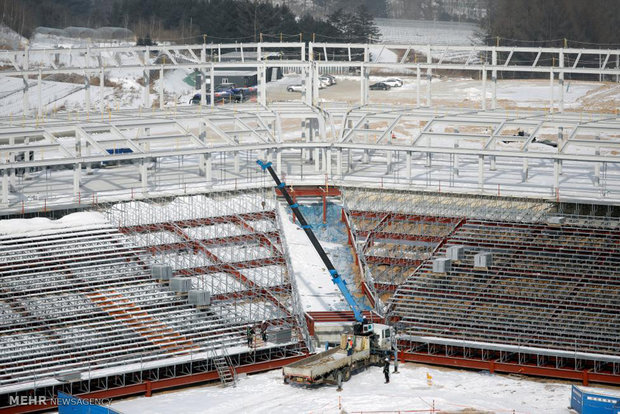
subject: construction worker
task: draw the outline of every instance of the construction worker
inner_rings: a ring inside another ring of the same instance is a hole
[[[260,328],[261,338],[263,342],[267,342],[267,323],[266,321],[262,321]]]
[[[389,383],[389,375],[390,365],[389,358],[386,357],[384,360],[383,371],[385,378],[385,383]]]
[[[348,337],[346,342],[345,349],[347,352],[347,356],[351,356],[353,353],[354,347],[353,342],[351,337]]]
[[[253,327],[252,326],[248,326],[246,329],[246,334],[248,347],[252,347],[253,340],[255,332]]]

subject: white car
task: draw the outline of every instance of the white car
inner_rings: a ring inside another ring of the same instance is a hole
[[[290,92],[302,92],[304,88],[303,85],[299,84],[293,84],[295,85],[290,85],[287,87],[287,91]]]
[[[320,76],[319,79],[320,83],[323,84],[325,85],[323,86],[330,86],[334,83],[330,77],[326,76]]]
[[[401,87],[403,86],[403,82],[401,79],[397,78],[389,78],[387,79],[382,81],[382,83],[384,83],[390,86],[391,87]]]

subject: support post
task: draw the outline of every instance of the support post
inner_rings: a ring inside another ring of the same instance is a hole
[[[554,101],[554,75],[553,71],[550,71],[550,92],[549,111],[551,113],[553,113]]]
[[[560,113],[564,112],[564,99],[565,101],[564,92],[564,72],[562,71],[558,74],[559,78],[560,93],[559,100],[559,111]],[[559,64],[560,68],[564,68],[564,52],[560,50],[559,57]]]
[[[213,107],[215,106],[215,99],[214,101],[215,95],[215,85],[214,87],[215,81],[215,67],[213,62],[211,63],[210,74],[210,106]]]
[[[419,108],[421,105],[421,70],[419,64],[416,69],[416,85],[417,83],[416,92],[416,106]]]
[[[484,179],[485,181],[484,172],[484,155],[479,155],[478,166],[478,175],[479,187],[480,191],[484,191]]]
[[[141,159],[140,168],[140,176],[142,193],[146,195],[148,191],[148,173],[147,164],[145,160],[146,159]]]
[[[392,166],[392,153],[391,151],[387,151],[386,154],[386,173],[388,176],[391,172]]]
[[[482,94],[481,98],[482,110],[486,111],[487,107],[486,96],[487,73],[486,67],[483,64],[482,75]]]
[[[426,71],[427,78],[428,82],[427,91],[427,106],[431,108],[432,102],[432,89],[431,85],[432,81],[432,70],[429,66]],[[427,47],[427,63],[430,64],[432,63],[431,47],[430,44]]]
[[[527,182],[528,178],[529,170],[528,159],[526,158],[523,159],[522,172],[522,182]]]
[[[325,149],[325,173],[329,176],[327,177],[331,177],[332,173],[332,152],[330,148]]]
[[[411,151],[406,151],[406,176],[408,181],[411,181],[412,177],[412,155]]]
[[[212,181],[212,154],[210,153],[206,153],[205,156],[205,180],[209,186],[213,184]]]
[[[343,154],[343,150],[342,148],[338,148],[337,157],[337,176],[341,178],[343,178]]]
[[[9,187],[9,180],[8,169],[7,171],[6,169],[2,171],[2,204],[6,206],[8,205]]]
[[[37,103],[38,107],[37,109],[37,113],[39,117],[42,117],[43,113],[42,89],[42,73],[41,69],[39,69],[37,85]]]
[[[99,94],[100,96],[99,101],[99,105],[100,113],[104,115],[104,93],[105,75],[103,63],[103,59],[100,55],[100,63],[101,65],[100,69],[99,86]]]
[[[493,47],[492,52],[492,65],[494,68],[492,71],[492,104],[492,108],[493,110],[497,109],[497,71],[495,68],[497,65],[497,51],[495,47]]]
[[[74,165],[73,184],[73,192],[75,197],[79,197],[80,188],[80,184],[81,166],[82,168],[81,163],[77,163]]]
[[[160,80],[159,85],[159,106],[160,110],[164,110],[164,73],[163,64],[160,69],[160,73],[159,80]]]
[[[560,160],[555,158],[554,163],[554,193],[558,195],[559,190],[559,186],[560,166]]]

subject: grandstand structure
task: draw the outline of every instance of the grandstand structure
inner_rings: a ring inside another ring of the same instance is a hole
[[[489,199],[450,195],[413,194],[388,190],[352,189],[344,192],[357,243],[366,254],[367,271],[373,274],[375,285],[388,305],[388,318],[399,326],[401,356],[404,360],[508,372],[615,383],[620,372],[618,299],[620,292],[618,265],[620,258],[620,220],[610,207],[599,216],[559,213],[558,206],[548,202],[509,198]]]
[[[305,196],[326,202],[340,196],[349,237],[360,273],[360,285],[379,320],[388,320],[399,328],[399,358],[410,361],[616,384],[620,383],[619,288],[620,119],[616,113],[582,113],[565,111],[563,95],[553,96],[553,87],[570,75],[618,81],[618,50],[501,48],[478,46],[385,45],[403,54],[400,63],[371,62],[369,45],[263,43],[245,44],[135,47],[0,51],[1,76],[22,76],[25,86],[23,111],[19,115],[0,118],[0,325],[0,407],[26,412],[51,406],[15,407],[10,397],[29,395],[50,397],[59,391],[86,396],[122,396],[206,381],[234,382],[235,374],[276,368],[307,354],[313,346],[306,322],[351,319],[344,313],[302,313],[286,244],[281,242],[277,193],[255,164],[255,159],[268,159],[302,202]],[[191,67],[208,76],[220,67],[258,67],[258,102],[227,105],[166,106],[160,89],[159,107],[153,107],[149,87],[152,72]],[[549,110],[500,108],[493,91],[502,72],[550,74]],[[90,78],[108,76],[111,70],[143,70],[146,87],[141,108],[110,109],[101,95],[97,108],[90,95]],[[434,107],[430,79],[437,70],[479,73],[485,95],[477,108]],[[56,113],[32,99],[45,74],[81,74],[85,80],[84,110]],[[374,104],[368,98],[369,71],[382,68],[408,70],[416,76],[417,91],[408,105]],[[317,78],[334,66],[360,69],[360,106],[321,101]],[[263,80],[267,67],[295,68],[304,76],[305,90],[300,100],[270,103]],[[94,219],[31,230],[23,222],[3,228],[4,219],[39,216],[58,218],[68,211],[96,210]],[[247,338],[247,327],[267,326],[268,341]],[[222,54],[238,52],[239,62],[220,62]],[[533,55],[529,65],[511,57]],[[276,53],[281,59],[263,59],[264,53]],[[492,98],[487,102],[487,74]]]
[[[97,224],[79,223],[60,228],[3,236],[0,241],[2,255],[0,270],[2,317],[0,392],[3,406],[10,405],[11,398],[34,394],[51,400],[58,391],[83,394],[125,395],[135,386],[148,393],[159,388],[219,378],[223,382],[233,382],[237,373],[256,371],[285,364],[307,353],[307,329],[288,273],[275,217],[275,197],[255,192],[241,194],[221,194],[103,206]],[[192,292],[207,293],[207,301],[192,301]],[[169,275],[152,272],[163,263],[172,270]],[[249,342],[247,335],[248,328],[256,331]],[[267,341],[261,339],[260,329],[266,329]]]

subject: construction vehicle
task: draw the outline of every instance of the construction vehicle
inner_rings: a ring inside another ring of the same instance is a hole
[[[285,383],[292,383],[310,385],[329,383],[336,384],[340,387],[343,381],[347,381],[351,375],[372,365],[380,364],[386,356],[389,357],[393,348],[394,333],[392,328],[383,324],[370,323],[362,316],[362,309],[349,290],[345,280],[340,276],[316,237],[312,229],[303,216],[297,203],[293,201],[284,183],[279,178],[269,162],[257,161],[263,170],[269,172],[297,219],[331,275],[333,282],[337,285],[349,306],[353,312],[356,322],[353,326],[353,332],[349,334],[342,334],[339,346],[285,366],[283,372]],[[350,338],[353,342],[353,352],[348,352],[346,343]]]

